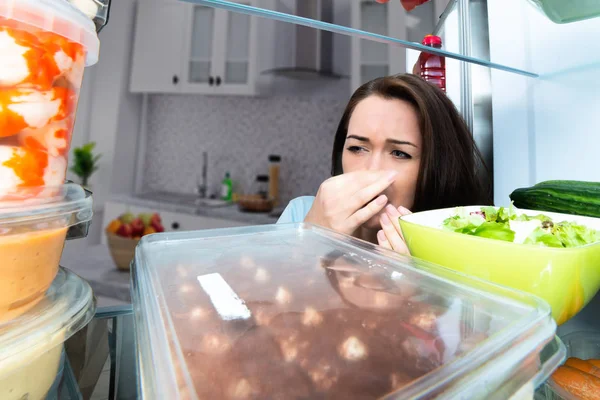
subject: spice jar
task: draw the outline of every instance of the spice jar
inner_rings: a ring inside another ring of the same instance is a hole
[[[281,156],[277,155],[269,155],[269,197],[273,199],[275,207],[277,206],[279,201],[279,178],[280,168]]]
[[[266,199],[268,197],[269,189],[269,176],[265,175],[258,175],[256,178],[256,193],[260,195],[261,197]]]

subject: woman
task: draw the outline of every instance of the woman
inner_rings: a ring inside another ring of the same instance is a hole
[[[292,200],[277,223],[307,222],[318,225],[371,242],[404,254],[409,254],[403,239],[398,220],[400,216],[415,211],[420,211],[464,205],[492,205],[490,192],[483,184],[476,172],[477,167],[484,165],[470,132],[453,104],[441,90],[414,75],[405,74],[375,79],[361,86],[352,96],[344,112],[335,135],[332,156],[332,177],[321,185],[315,197],[302,197]]]

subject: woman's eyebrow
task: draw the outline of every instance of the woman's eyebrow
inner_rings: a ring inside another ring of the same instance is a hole
[[[408,141],[404,141],[393,139],[387,139],[386,142],[391,143],[399,145],[409,145],[414,147],[416,148],[418,147],[414,144]],[[349,135],[348,134],[347,139],[354,139],[362,142],[366,142],[366,143],[370,142],[369,138],[356,135]]]

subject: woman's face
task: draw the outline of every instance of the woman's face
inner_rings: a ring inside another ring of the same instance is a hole
[[[361,170],[395,170],[399,172],[397,179],[384,193],[387,197],[389,202],[395,207],[403,206],[410,210],[413,206],[418,175],[420,166],[422,143],[417,114],[409,103],[395,99],[385,99],[379,96],[373,95],[358,103],[351,116],[348,127],[348,131],[342,156],[342,167],[344,172],[351,172]],[[366,227],[379,228],[379,214],[366,223]]]

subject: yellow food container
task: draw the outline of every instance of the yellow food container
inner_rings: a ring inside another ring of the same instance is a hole
[[[555,248],[521,244],[479,237],[448,231],[441,228],[443,221],[455,213],[456,208],[450,208],[414,213],[400,218],[400,224],[405,239],[412,256],[458,271],[509,287],[531,293],[543,299],[550,304],[553,316],[559,326],[577,314],[594,296],[600,288],[600,242],[575,248]],[[600,219],[573,215],[518,209],[519,214],[533,215],[543,214],[549,217],[555,222],[567,221],[579,223],[588,227],[600,230]],[[465,207],[467,212],[480,211],[480,206]]]
[[[41,400],[45,398],[55,379],[59,370],[62,349],[65,341],[82,328],[92,319],[95,311],[95,303],[91,288],[85,281],[67,270],[61,269],[43,299],[27,312],[7,323],[0,325],[0,400]]]
[[[92,198],[87,196],[81,186],[73,184],[66,184],[55,188],[45,188],[49,194],[28,201],[0,202],[0,276],[0,323],[17,317],[32,307],[41,300],[57,274],[68,228],[77,224],[90,221],[92,217]]]

